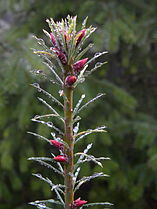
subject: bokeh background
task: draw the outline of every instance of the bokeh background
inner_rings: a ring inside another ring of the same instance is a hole
[[[109,178],[92,181],[81,187],[82,191],[76,195],[93,202],[98,201],[109,201],[115,204],[112,208],[121,209],[157,209],[157,72],[156,68],[157,64],[156,57],[157,48],[155,44],[157,39],[157,0],[152,0],[62,0],[0,0],[0,7],[0,209],[31,209],[27,202],[39,199],[44,199],[53,197],[48,186],[31,175],[32,172],[47,174],[48,170],[27,160],[30,156],[50,156],[51,148],[41,141],[27,134],[27,130],[39,133],[50,138],[50,130],[45,126],[34,124],[30,119],[35,115],[49,112],[46,108],[37,101],[36,96],[43,96],[28,84],[35,82],[40,82],[41,86],[46,89],[54,95],[58,96],[58,90],[45,80],[32,75],[29,71],[36,69],[45,69],[40,59],[32,54],[31,47],[37,47],[32,35],[34,34],[45,39],[42,29],[49,30],[45,20],[50,17],[59,20],[68,15],[78,15],[78,26],[87,15],[89,16],[88,25],[92,24],[97,27],[96,32],[91,36],[90,41],[95,43],[93,50],[88,53],[87,57],[92,57],[95,52],[106,50],[110,53],[103,58],[109,63],[93,74],[82,86],[77,87],[78,94],[74,96],[76,100],[81,94],[86,93],[86,101],[94,96],[99,92],[105,92],[106,96],[98,102],[92,105],[82,114],[81,129],[94,128],[103,124],[108,125],[108,134],[94,134],[79,143],[78,150],[83,149],[90,141],[94,144],[91,155],[112,157],[111,161],[103,162],[103,171],[111,176]],[[92,164],[83,166],[82,175],[89,175],[102,169]],[[51,173],[52,180],[58,182],[58,177]]]

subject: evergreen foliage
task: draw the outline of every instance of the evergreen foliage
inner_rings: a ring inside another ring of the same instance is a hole
[[[157,4],[155,0],[149,1],[142,0],[136,1],[120,1],[113,0],[107,1],[85,0],[75,1],[69,0],[43,1],[1,0],[0,5],[0,60],[0,128],[1,132],[0,147],[0,209],[27,209],[33,207],[26,204],[31,201],[44,198],[51,199],[52,195],[49,191],[49,184],[46,188],[44,183],[30,176],[30,171],[36,174],[41,173],[40,167],[32,166],[27,159],[32,156],[41,156],[46,154],[49,147],[44,141],[34,139],[27,131],[35,132],[50,139],[49,127],[37,124],[32,126],[30,119],[36,114],[47,114],[47,108],[44,109],[42,104],[33,98],[38,96],[42,95],[29,85],[37,79],[35,72],[33,78],[30,73],[34,68],[41,70],[47,74],[47,70],[37,57],[33,55],[30,48],[37,48],[32,34],[42,37],[44,35],[40,28],[45,28],[45,19],[50,16],[57,20],[70,14],[80,16],[80,24],[84,18],[89,15],[89,20],[94,26],[98,26],[97,35],[90,37],[96,44],[95,48],[89,52],[90,58],[98,50],[109,50],[108,63],[100,71],[95,73],[95,79],[91,75],[87,83],[79,88],[80,96],[85,93],[87,97],[82,102],[87,102],[99,92],[106,92],[105,96],[89,106],[88,110],[80,112],[81,118],[86,117],[85,123],[81,123],[82,131],[100,126],[103,120],[109,129],[105,135],[97,134],[89,135],[85,141],[81,140],[78,142],[79,150],[91,142],[95,148],[95,156],[107,155],[113,160],[102,162],[104,166],[104,172],[111,176],[109,181],[105,178],[101,178],[81,186],[87,191],[85,195],[93,202],[104,199],[115,204],[115,208],[126,209],[141,209],[156,208],[157,202],[156,198],[157,190],[156,180],[157,150],[156,142],[157,134],[156,122],[157,113],[156,108],[157,104],[156,95],[156,61],[155,56],[156,48],[155,44],[156,38],[156,10]],[[91,162],[90,166],[86,163],[82,164],[83,170],[81,175],[86,176],[93,171],[100,174],[99,166]],[[45,83],[45,75],[41,75],[40,82],[40,87],[54,94],[56,90]],[[54,175],[53,182],[60,183]],[[46,172],[43,176],[50,177],[50,173]]]

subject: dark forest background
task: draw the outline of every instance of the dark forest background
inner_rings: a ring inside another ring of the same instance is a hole
[[[0,7],[0,209],[23,209],[34,208],[26,203],[39,199],[51,198],[53,196],[48,186],[31,175],[32,172],[43,173],[48,171],[26,159],[32,156],[49,156],[50,148],[39,140],[26,133],[28,130],[40,133],[50,138],[50,130],[45,126],[33,124],[30,119],[35,115],[46,113],[47,109],[38,102],[36,97],[41,94],[29,85],[34,82],[40,82],[42,87],[46,89],[54,95],[58,94],[53,86],[46,81],[32,75],[29,71],[36,69],[44,69],[42,62],[32,52],[31,48],[36,47],[36,43],[32,36],[34,34],[39,37],[46,39],[42,29],[49,30],[45,18],[53,17],[56,21],[69,15],[78,15],[79,26],[85,17],[89,17],[88,23],[97,27],[96,31],[91,37],[90,41],[96,43],[93,49],[87,56],[92,57],[96,52],[106,50],[110,53],[104,57],[109,63],[96,72],[81,86],[77,87],[78,95],[74,97],[77,99],[82,93],[86,93],[86,100],[92,98],[99,92],[105,92],[106,96],[100,101],[92,105],[82,114],[81,129],[94,128],[103,124],[108,126],[108,134],[94,134],[79,143],[79,150],[83,148],[90,142],[95,143],[91,153],[97,156],[106,156],[111,157],[112,161],[105,161],[103,171],[111,176],[107,179],[98,179],[83,186],[80,194],[82,198],[92,202],[97,201],[108,201],[114,203],[113,209],[157,209],[157,69],[156,45],[157,37],[157,0],[152,0],[52,0],[0,0]],[[88,175],[95,171],[99,171],[99,167],[86,164],[83,169],[82,175]],[[58,181],[57,176],[53,175],[53,180]]]

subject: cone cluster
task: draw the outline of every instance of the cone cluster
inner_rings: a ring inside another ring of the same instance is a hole
[[[53,46],[49,49],[55,53],[58,58],[63,65],[67,65],[68,63],[68,49],[66,53],[64,49],[63,49],[61,41],[60,42],[59,37],[55,36],[54,33],[51,32],[49,35],[51,40],[52,45]],[[71,86],[77,81],[77,77],[80,72],[84,67],[88,60],[88,58],[83,59],[76,61],[78,62],[72,63],[70,65],[72,70],[71,71],[67,77],[65,79],[65,85],[70,86]],[[82,29],[84,30],[79,31],[75,36],[74,40],[75,48],[77,48],[82,40],[86,34],[86,29]],[[68,32],[64,32],[63,40],[66,44],[67,47],[69,43],[71,38],[72,38]]]

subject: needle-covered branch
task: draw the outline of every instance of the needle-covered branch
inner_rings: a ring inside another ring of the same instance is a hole
[[[45,99],[38,97],[38,100],[49,109],[50,113],[37,115],[31,121],[49,126],[47,127],[54,130],[51,133],[51,137],[46,137],[33,132],[27,132],[30,134],[46,142],[55,149],[58,153],[57,155],[51,152],[48,157],[31,157],[27,160],[33,160],[62,176],[64,180],[64,185],[58,184],[54,184],[51,179],[43,177],[41,174],[32,174],[36,177],[50,185],[51,191],[55,192],[57,199],[40,200],[29,203],[32,205],[40,209],[51,209],[58,205],[57,207],[62,207],[65,209],[71,209],[96,206],[111,206],[111,204],[107,202],[97,203],[89,203],[80,197],[75,197],[75,192],[85,183],[98,177],[104,177],[109,176],[102,172],[94,174],[90,176],[85,176],[79,179],[82,166],[79,166],[85,162],[93,162],[102,167],[101,160],[108,160],[108,157],[96,157],[88,153],[92,146],[92,144],[88,144],[82,153],[82,151],[75,153],[74,148],[79,141],[88,135],[95,133],[106,133],[106,126],[101,126],[94,129],[87,129],[89,130],[79,132],[80,123],[78,121],[82,118],[77,114],[89,107],[90,104],[105,95],[104,93],[99,94],[84,104],[82,104],[85,97],[84,93],[73,108],[74,99],[73,95],[77,93],[76,89],[77,85],[83,83],[86,77],[106,63],[107,62],[98,62],[94,65],[93,69],[89,70],[90,64],[103,55],[104,55],[108,52],[102,52],[96,53],[93,58],[83,57],[93,46],[93,44],[87,41],[96,28],[92,26],[86,27],[87,19],[86,17],[82,24],[82,27],[78,30],[76,22],[77,16],[71,18],[68,14],[67,18],[57,22],[51,18],[46,20],[50,28],[50,31],[43,30],[52,46],[47,45],[43,39],[35,37],[36,40],[40,47],[39,49],[33,49],[34,53],[43,59],[43,63],[47,66],[50,72],[48,76],[43,73],[36,73],[36,75],[41,74],[45,77],[44,78],[51,81],[53,85],[56,84],[60,87],[59,93],[60,97],[59,99],[55,97],[45,90],[37,83],[31,85],[36,88],[39,93],[42,93],[50,100],[59,106],[55,107],[50,104]],[[63,127],[59,128],[53,122],[54,118],[62,122]],[[63,115],[60,115],[59,108],[63,110]],[[60,100],[65,102],[63,104]]]

